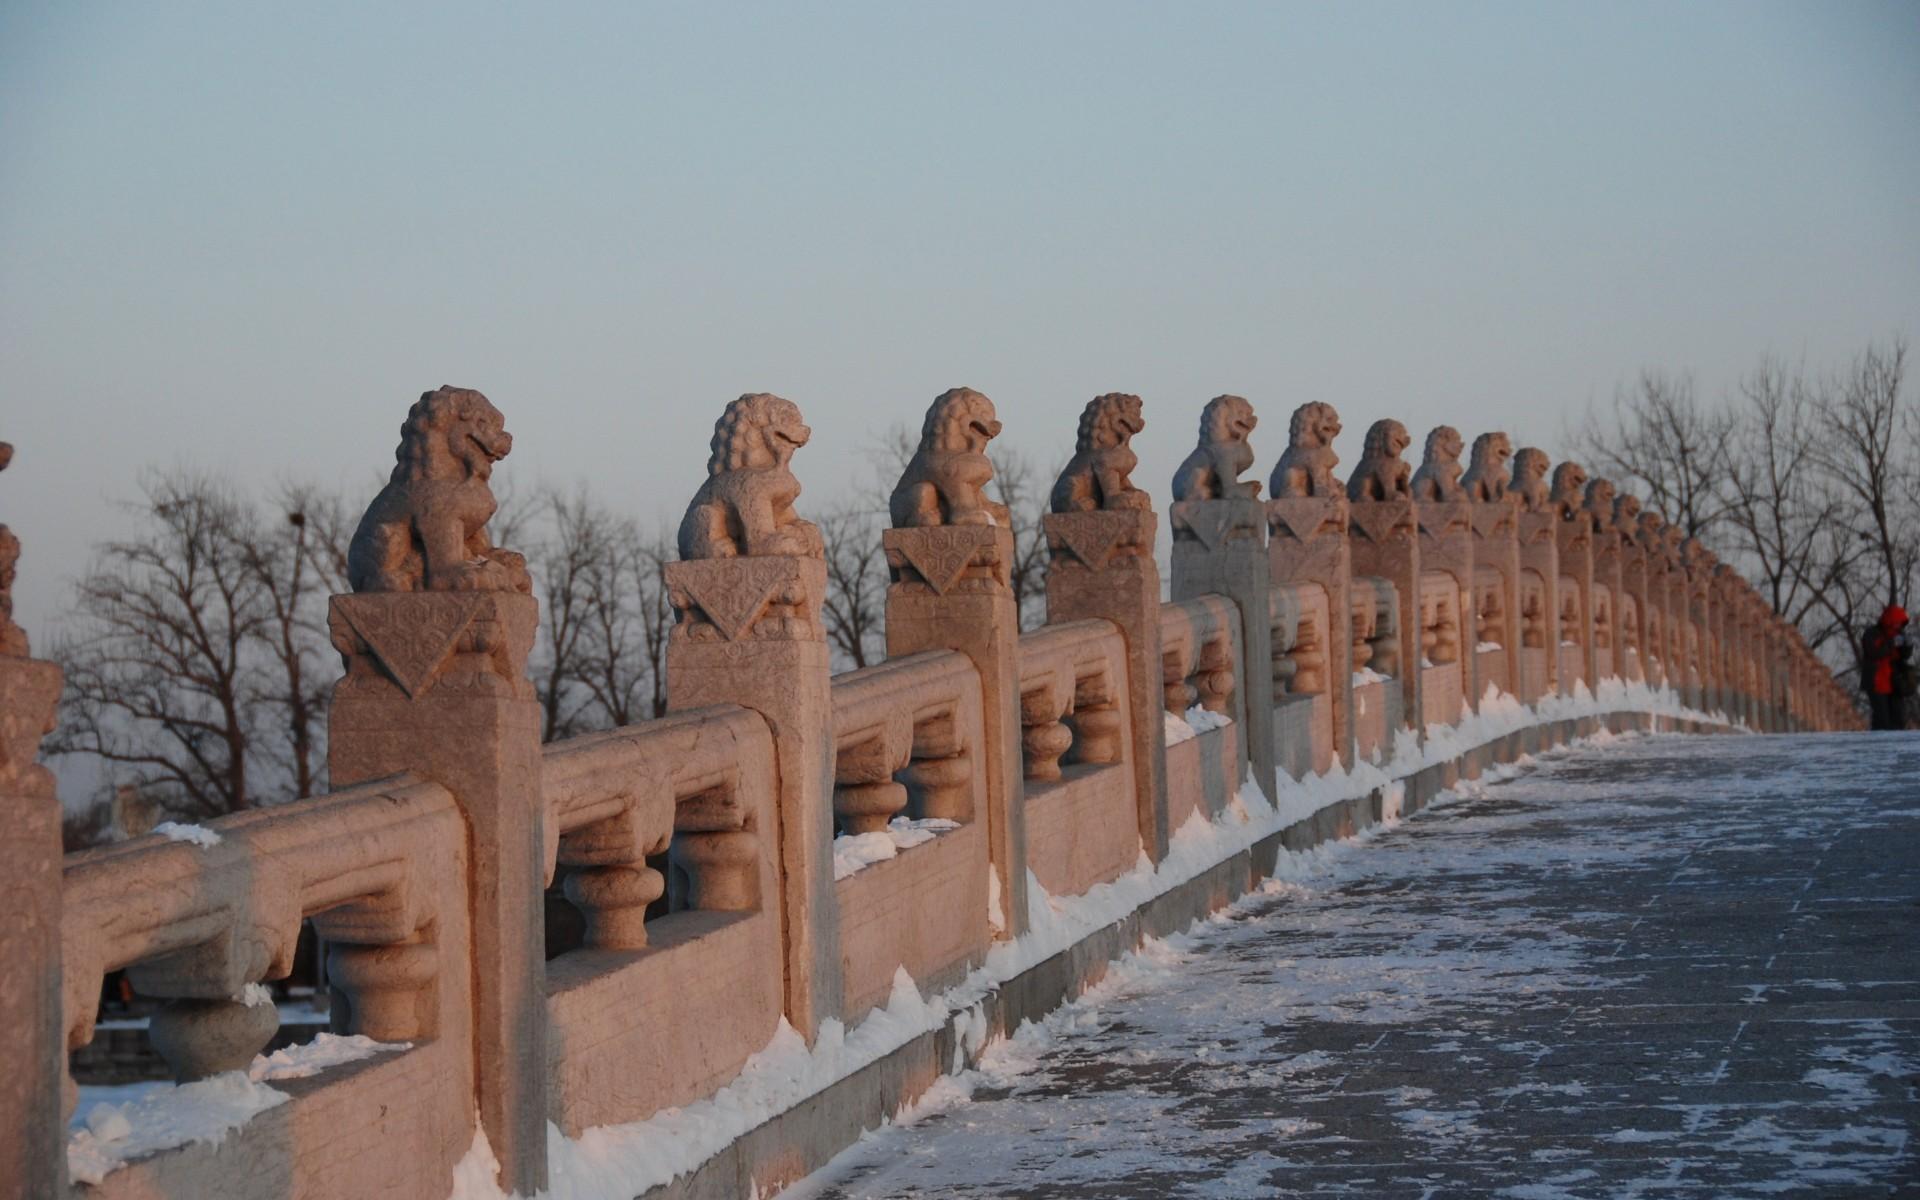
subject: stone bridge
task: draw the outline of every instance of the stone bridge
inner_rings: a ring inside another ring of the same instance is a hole
[[[1022,633],[1008,579],[1014,539],[984,449],[1002,427],[987,397],[961,388],[938,397],[890,505],[885,663],[834,676],[820,618],[826,578],[818,531],[797,514],[793,457],[811,436],[792,403],[743,395],[717,421],[708,478],[690,504],[666,581],[677,617],[668,656],[671,716],[545,745],[525,669],[538,621],[523,559],[488,540],[490,467],[511,447],[500,414],[478,392],[441,388],[409,412],[392,479],[363,519],[330,627],[345,666],[330,707],[330,794],[61,858],[53,780],[34,761],[61,683],[9,624],[0,656],[0,789],[14,818],[2,868],[13,894],[0,1018],[11,1073],[0,1089],[0,1192],[15,1196],[234,1197],[760,1195],[794,1182],[1020,1026],[1069,1002],[1147,937],[1168,934],[1260,887],[1291,853],[1414,813],[1446,790],[1518,758],[1608,731],[1855,730],[1860,718],[1831,675],[1739,575],[1604,481],[1493,434],[1432,430],[1417,472],[1398,422],[1377,421],[1349,482],[1335,477],[1338,415],[1324,403],[1299,408],[1267,491],[1238,477],[1252,465],[1253,408],[1235,396],[1209,402],[1167,507],[1172,599],[1163,599],[1155,504],[1130,478],[1144,413],[1138,396],[1096,397],[1045,518],[1047,624]],[[78,1112],[66,1055],[93,1039],[102,975],[122,968],[141,994],[167,1000],[150,1033],[182,1084],[106,1114]],[[259,1058],[278,1021],[256,984],[286,975],[303,921],[329,945],[333,1057]],[[551,890],[584,915],[584,944],[548,957],[540,913]]]

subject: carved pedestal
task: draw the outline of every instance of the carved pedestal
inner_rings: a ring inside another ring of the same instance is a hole
[[[1473,558],[1476,578],[1489,571],[1497,579],[1498,612],[1494,631],[1503,650],[1501,677],[1490,679],[1476,677],[1476,693],[1482,693],[1490,682],[1516,697],[1521,693],[1519,550],[1516,507],[1508,503],[1497,501],[1469,504],[1474,534]]]
[[[1028,912],[1018,664],[1019,616],[1008,577],[1014,549],[1011,531],[1001,526],[965,525],[887,529],[882,536],[891,578],[886,601],[886,641],[889,658],[930,650],[953,650],[965,655],[980,672],[985,746],[975,761],[986,773],[986,833],[1007,924],[1002,936],[1017,936],[1026,930]]]
[[[1334,755],[1350,769],[1354,761],[1352,680],[1351,569],[1348,530],[1348,503],[1343,495],[1325,498],[1305,497],[1271,499],[1265,505],[1269,531],[1268,556],[1272,583],[1317,583],[1326,591],[1330,614],[1325,651],[1327,666],[1325,686],[1331,702]]]
[[[329,770],[335,788],[405,772],[436,780],[452,792],[468,823],[475,1077],[480,1117],[508,1187],[529,1195],[546,1185],[547,1074],[543,895],[548,849],[541,779],[540,712],[524,670],[539,620],[536,600],[518,593],[416,592],[334,596],[329,618],[333,642],[346,658],[347,674],[335,687],[330,715]],[[392,996],[411,992],[375,968],[408,950],[338,951],[344,1002],[375,1025],[397,1021]],[[355,955],[372,954],[363,971]]]
[[[1637,678],[1651,683],[1658,681],[1650,657],[1648,631],[1650,618],[1648,576],[1649,567],[1644,549],[1623,536],[1620,545],[1620,596],[1623,601],[1616,620],[1616,671],[1624,678]],[[1630,672],[1623,654],[1628,645],[1635,649],[1635,663]],[[1626,609],[1632,607],[1633,615],[1629,619]]]
[[[1588,616],[1591,641],[1596,649],[1590,657],[1597,665],[1589,686],[1597,685],[1600,676],[1628,677],[1625,654],[1628,634],[1625,624],[1625,590],[1623,544],[1616,530],[1602,529],[1593,532],[1591,543],[1592,588],[1589,597]],[[1604,637],[1605,658],[1598,653]],[[1604,625],[1600,614],[1605,609]]]
[[[1270,606],[1271,579],[1268,568],[1264,506],[1253,498],[1176,501],[1168,511],[1173,540],[1171,596],[1178,601],[1210,594],[1226,595],[1239,609],[1244,660],[1237,681],[1247,726],[1241,739],[1260,790],[1272,802],[1277,801],[1278,764],[1273,729],[1274,706]]]
[[[1054,624],[1090,618],[1111,619],[1120,629],[1126,641],[1130,733],[1134,749],[1136,803],[1142,846],[1155,863],[1165,858],[1168,842],[1160,622],[1160,583],[1153,553],[1158,518],[1148,509],[1047,514],[1042,521],[1051,557],[1047,577],[1048,622]]]
[[[41,736],[50,731],[62,683],[61,671],[51,663],[0,653],[0,810],[8,824],[0,843],[0,876],[7,890],[7,913],[0,925],[0,1061],[8,1065],[0,1085],[0,1194],[30,1197],[65,1195],[66,1054],[62,1015],[60,808],[51,773],[36,763]]]
[[[789,1021],[811,1041],[823,1020],[837,1017],[843,992],[832,860],[834,767],[829,653],[819,615],[825,591],[825,562],[812,557],[758,556],[684,561],[666,565],[665,579],[678,620],[668,647],[668,696],[673,711],[727,703],[751,709],[766,719],[773,735],[779,778],[777,801],[786,1010]]]
[[[1422,569],[1417,519],[1411,499],[1394,499],[1382,501],[1354,501],[1350,503],[1350,550],[1352,575],[1384,577],[1396,587],[1401,650],[1396,669],[1401,692],[1403,723],[1423,733],[1422,669],[1420,663],[1421,614],[1419,588]]]
[[[1527,628],[1540,629],[1539,644],[1545,651],[1546,672],[1543,692],[1522,695],[1531,704],[1545,695],[1563,690],[1560,667],[1559,622],[1560,607],[1559,586],[1561,571],[1557,540],[1558,516],[1550,511],[1518,513],[1518,560],[1523,585],[1529,575],[1540,580],[1540,612],[1536,618],[1526,611],[1524,595],[1518,616],[1523,660],[1528,646]]]
[[[1595,686],[1598,677],[1595,642],[1593,594],[1595,579],[1590,518],[1583,512],[1576,510],[1566,515],[1554,514],[1554,532],[1560,579],[1572,581],[1573,630],[1562,628],[1556,637],[1580,642],[1580,669],[1577,678],[1585,682],[1589,689]],[[1570,672],[1562,672],[1559,681],[1561,693],[1572,695],[1575,678]],[[1570,597],[1562,592],[1557,595],[1556,611],[1567,611]]]
[[[1477,643],[1474,598],[1475,567],[1472,504],[1462,501],[1416,502],[1415,507],[1419,528],[1421,570],[1426,573],[1442,572],[1452,579],[1458,592],[1460,685],[1463,697],[1477,710],[1483,687],[1478,677],[1477,656],[1473,648]]]

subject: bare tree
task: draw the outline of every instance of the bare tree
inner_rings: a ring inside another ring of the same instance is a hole
[[[1897,337],[1888,346],[1870,345],[1824,391],[1818,407],[1824,434],[1814,442],[1814,452],[1830,479],[1846,500],[1846,521],[1856,536],[1866,544],[1874,566],[1873,592],[1881,604],[1896,604],[1910,594],[1920,550],[1920,509],[1912,504],[1920,462],[1912,434],[1917,419],[1902,397],[1906,343]]]
[[[854,670],[884,659],[885,599],[889,578],[881,540],[882,521],[874,510],[852,501],[845,501],[817,519],[824,544],[827,580],[823,617],[830,645],[843,666]]]
[[[530,547],[529,566],[535,578],[542,619],[542,638],[530,669],[543,710],[543,740],[549,741],[585,731],[594,725],[590,712],[595,700],[585,680],[598,673],[593,662],[597,637],[616,638],[614,650],[622,649],[624,626],[619,618],[616,586],[623,543],[620,521],[595,501],[582,485],[569,494],[550,489],[542,493],[539,507],[549,526],[546,537],[523,543]]]
[[[142,501],[128,506],[138,527],[130,540],[103,543],[75,590],[72,633],[55,653],[68,673],[63,713],[49,750],[96,755],[118,769],[171,814],[195,820],[242,809],[257,801],[252,774],[258,718],[253,660],[257,641],[268,627],[272,605],[254,565],[259,532],[251,512],[231,490],[209,477],[177,469],[148,476]]]
[[[1706,536],[1726,511],[1724,487],[1728,466],[1728,441],[1734,425],[1734,415],[1726,409],[1705,406],[1697,399],[1692,375],[1643,370],[1632,387],[1616,391],[1610,422],[1589,413],[1583,428],[1573,437],[1574,453],[1596,471],[1640,492],[1645,500],[1693,537]]]

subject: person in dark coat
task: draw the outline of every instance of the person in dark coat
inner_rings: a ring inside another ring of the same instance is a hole
[[[1907,698],[1914,692],[1914,668],[1911,662],[1912,647],[1906,634],[1908,616],[1904,609],[1891,604],[1862,640],[1862,688],[1867,692],[1873,730],[1899,730],[1904,728],[1904,710]]]

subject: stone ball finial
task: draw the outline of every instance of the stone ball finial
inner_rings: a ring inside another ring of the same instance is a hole
[[[391,479],[365,512],[347,552],[349,583],[355,592],[465,591],[532,591],[523,556],[491,545],[485,527],[497,508],[489,483],[493,465],[508,455],[513,444],[500,413],[479,391],[447,386],[423,394],[410,410],[402,429]]]
[[[1494,431],[1481,434],[1473,442],[1469,465],[1461,480],[1461,485],[1470,500],[1482,503],[1501,503],[1507,501],[1510,478],[1508,466],[1513,454],[1510,438],[1503,432]]]
[[[691,500],[678,531],[678,549],[683,560],[762,556],[823,557],[823,542],[817,526],[800,518],[792,507],[802,488],[788,466],[796,450],[807,443],[811,435],[796,404],[769,393],[749,393],[731,401],[715,424],[707,477]]]
[[[1430,431],[1425,443],[1422,463],[1413,476],[1411,487],[1415,501],[1434,503],[1463,501],[1468,498],[1460,482],[1463,469],[1458,459],[1465,448],[1463,437],[1452,426],[1440,425]]]
[[[1411,443],[1410,435],[1402,423],[1392,419],[1381,419],[1372,424],[1365,435],[1362,456],[1347,484],[1348,497],[1355,501],[1383,501],[1411,498],[1411,467],[1400,458]]]
[[[1509,488],[1509,495],[1523,512],[1545,512],[1551,509],[1551,490],[1548,483],[1549,459],[1544,451],[1535,447],[1522,447],[1513,456],[1513,478]]]
[[[1261,486],[1258,481],[1239,482],[1238,476],[1252,466],[1255,456],[1248,439],[1258,420],[1250,403],[1240,396],[1223,394],[1209,401],[1201,413],[1197,448],[1184,459],[1173,478],[1172,493],[1175,501],[1220,499],[1233,497],[1258,498]]]
[[[1309,402],[1298,407],[1292,415],[1289,428],[1289,444],[1275,468],[1269,485],[1269,495],[1274,498],[1345,498],[1345,491],[1333,473],[1339,461],[1332,444],[1342,430],[1339,415],[1332,405],[1322,402]]]
[[[1052,488],[1051,509],[1056,513],[1108,510],[1150,510],[1151,497],[1130,482],[1130,473],[1137,465],[1137,457],[1130,447],[1130,438],[1144,429],[1143,402],[1137,394],[1107,393],[1088,402],[1080,417],[1075,452]]]
[[[896,529],[950,525],[1011,525],[1008,507],[987,499],[984,488],[994,477],[994,470],[985,448],[1002,430],[990,398],[979,392],[963,386],[945,391],[933,401],[924,419],[920,440],[889,500],[890,521]]]

